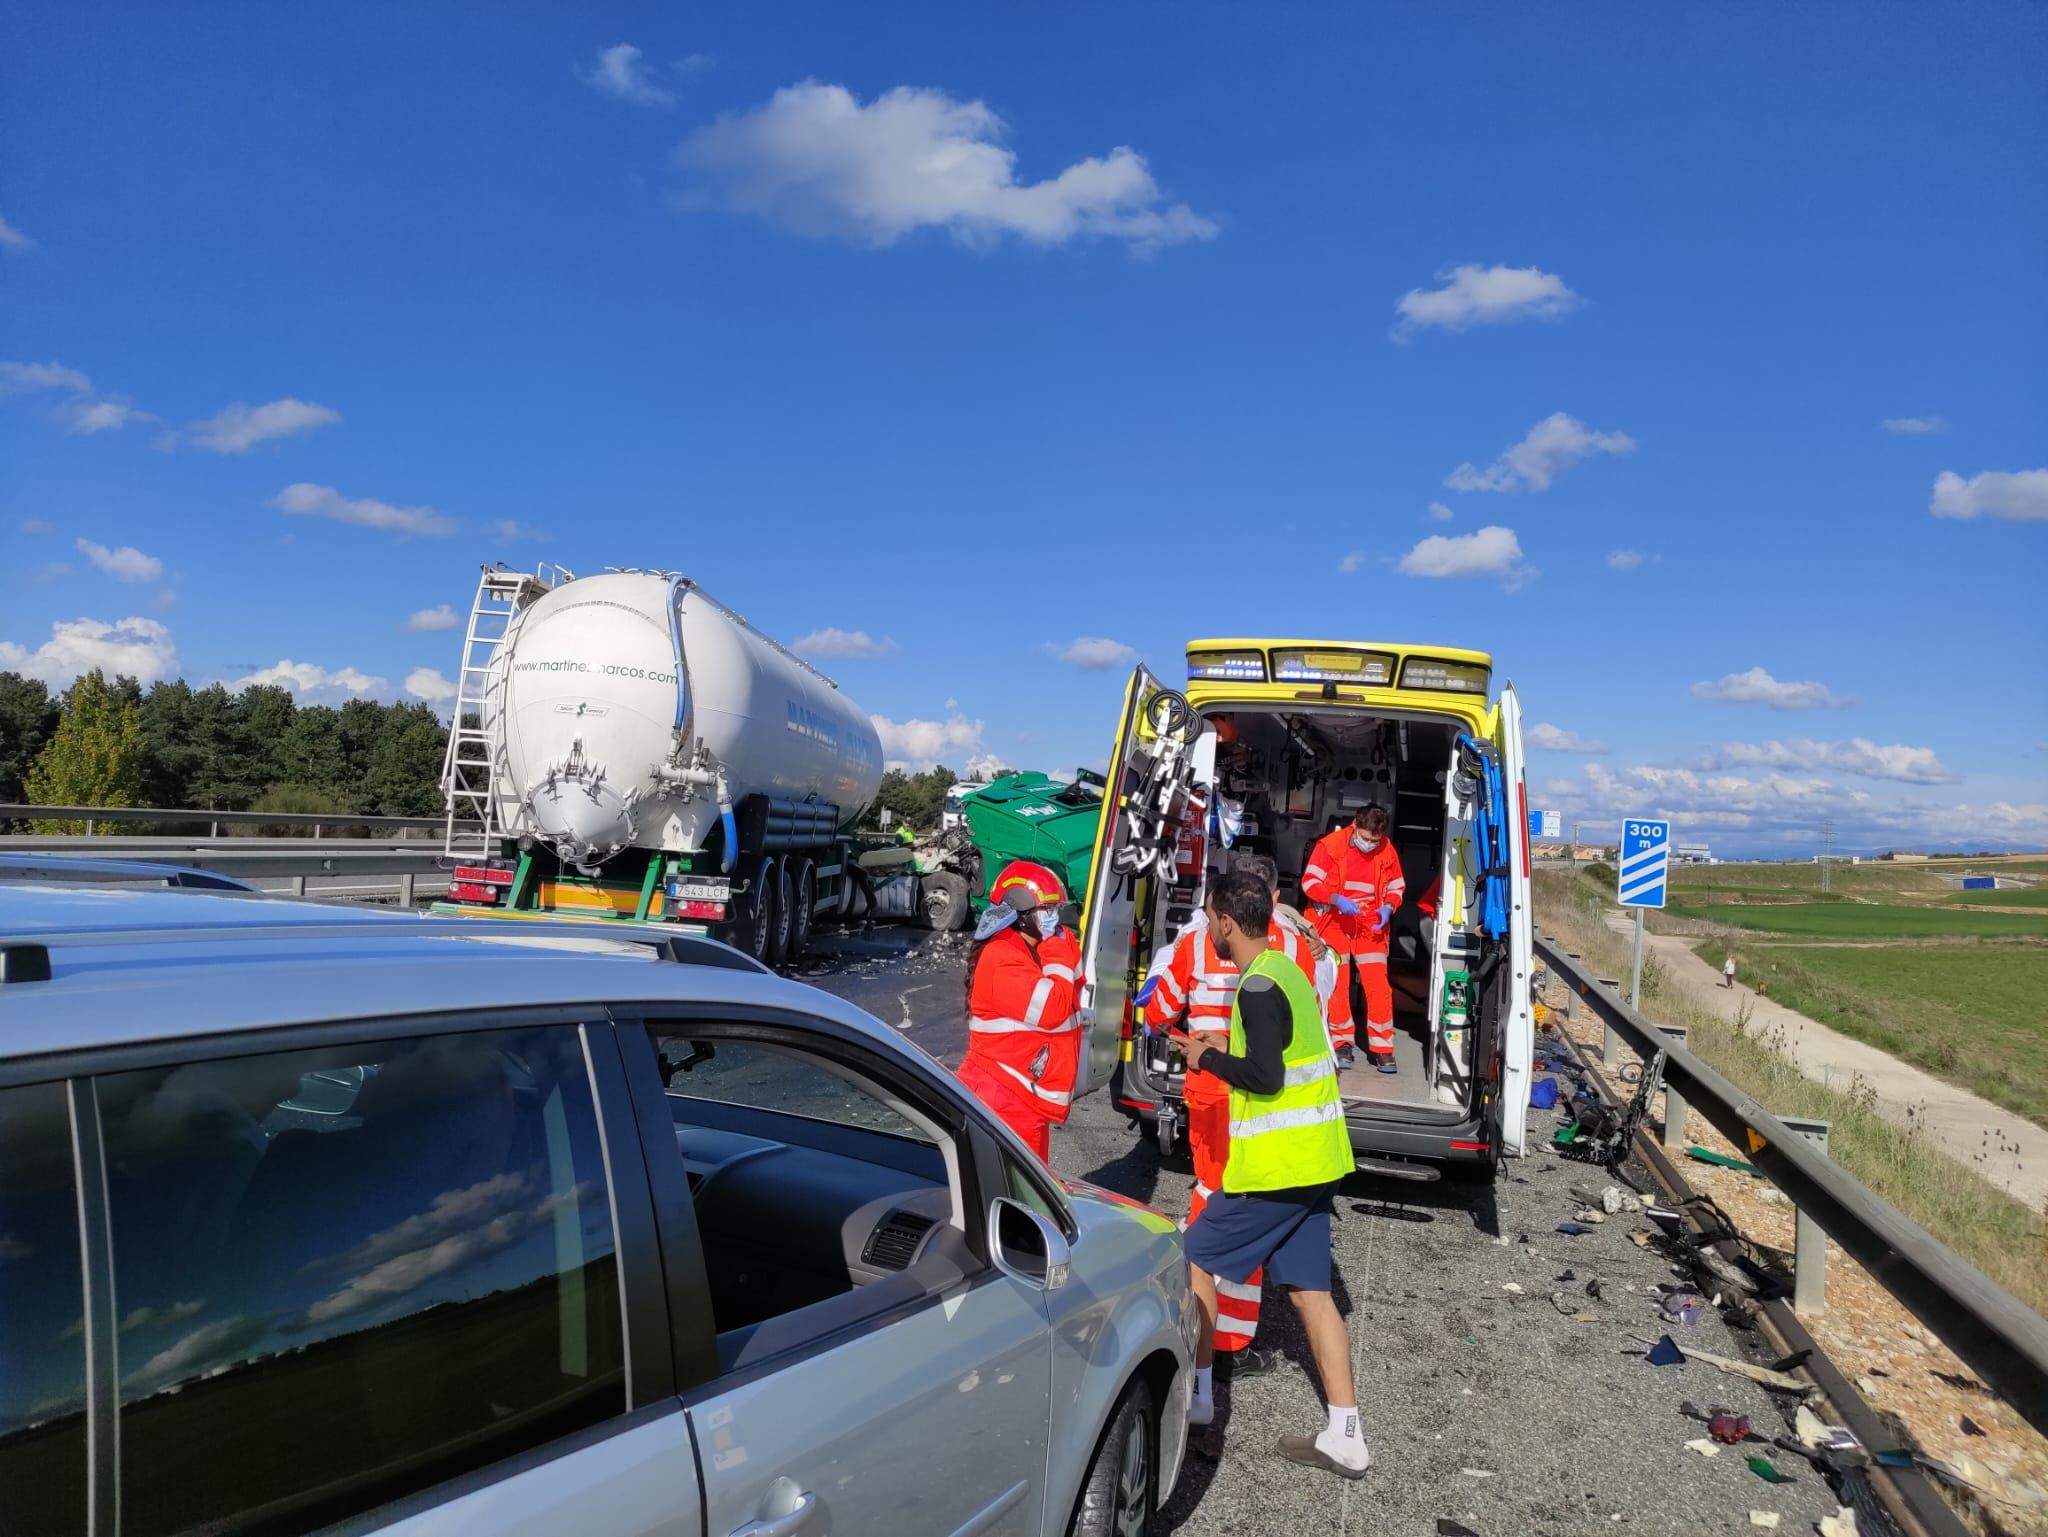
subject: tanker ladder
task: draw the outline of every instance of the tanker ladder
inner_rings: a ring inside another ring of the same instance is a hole
[[[483,567],[466,631],[441,779],[445,799],[444,854],[457,863],[482,864],[495,857],[500,831],[497,821],[496,784],[502,745],[494,745],[492,732],[485,728],[485,707],[492,690],[492,664],[515,616],[528,604],[563,581],[573,580],[573,573],[544,563],[534,574],[509,570],[501,564]],[[502,694],[502,678],[495,685]]]

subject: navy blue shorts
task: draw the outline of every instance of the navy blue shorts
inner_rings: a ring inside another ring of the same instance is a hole
[[[1333,1184],[1253,1193],[1220,1192],[1209,1198],[1199,1218],[1185,1231],[1185,1251],[1190,1263],[1212,1275],[1241,1285],[1263,1266],[1265,1283],[1324,1293],[1332,1289],[1332,1201],[1338,1185]]]

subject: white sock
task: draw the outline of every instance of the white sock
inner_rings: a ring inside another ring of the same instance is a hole
[[[1359,1415],[1355,1406],[1341,1407],[1329,1406],[1327,1434],[1335,1438],[1362,1443],[1363,1438]]]
[[[1195,1398],[1202,1400],[1207,1400],[1213,1397],[1213,1367],[1196,1367],[1195,1372]]]
[[[1356,1406],[1329,1406],[1329,1422],[1324,1431],[1315,1438],[1316,1447],[1333,1460],[1356,1470],[1370,1466],[1370,1453],[1363,1436],[1361,1419]]]

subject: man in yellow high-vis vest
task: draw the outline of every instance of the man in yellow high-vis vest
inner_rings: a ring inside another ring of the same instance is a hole
[[[1331,1297],[1331,1211],[1337,1185],[1354,1167],[1331,1046],[1315,991],[1300,969],[1271,946],[1272,895],[1264,881],[1240,869],[1213,886],[1206,905],[1211,937],[1240,970],[1226,1052],[1196,1037],[1184,1038],[1187,1067],[1211,1073],[1229,1085],[1230,1151],[1221,1189],[1187,1230],[1185,1244],[1204,1317],[1189,1421],[1199,1426],[1213,1421],[1212,1370],[1217,1277],[1241,1284],[1263,1266],[1267,1284],[1285,1287],[1303,1321],[1328,1404],[1328,1425],[1319,1435],[1280,1437],[1280,1455],[1355,1480],[1371,1463],[1357,1407],[1346,1326]]]

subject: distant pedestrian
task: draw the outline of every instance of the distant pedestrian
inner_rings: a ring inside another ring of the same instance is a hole
[[[1735,987],[1736,961],[1731,951],[1724,961],[1723,972],[1723,986],[1731,990]]]

